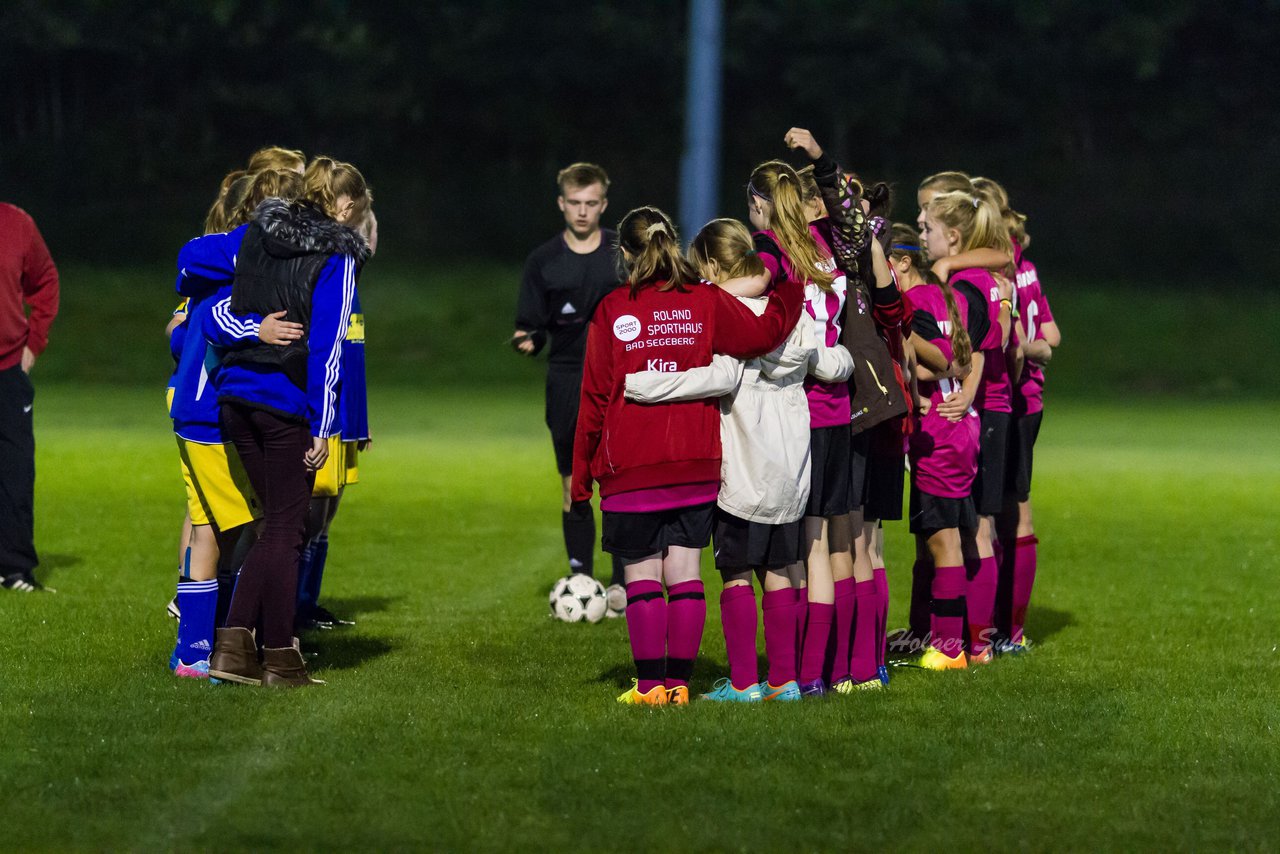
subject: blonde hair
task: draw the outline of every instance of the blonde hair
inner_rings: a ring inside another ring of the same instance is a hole
[[[932,190],[939,194],[962,191],[972,193],[974,189],[972,181],[966,173],[955,171],[943,171],[925,178],[918,187],[918,191]]]
[[[1012,244],[999,209],[994,199],[988,194],[980,192],[953,191],[937,194],[925,207],[926,211],[946,227],[956,229],[961,235],[961,252],[979,248],[992,248],[1006,253],[1012,258]]]
[[[715,262],[721,272],[722,280],[761,275],[767,272],[764,264],[755,251],[750,231],[742,222],[731,218],[720,218],[711,221],[701,229],[689,247],[688,257],[702,277],[710,281],[711,261]]]
[[[230,229],[251,221],[259,205],[267,198],[279,198],[289,201],[296,199],[302,190],[303,182],[302,176],[292,170],[269,169],[258,173],[250,179],[242,199],[228,218],[227,228]]]
[[[825,260],[810,229],[804,207],[803,189],[800,178],[792,167],[780,161],[770,161],[757,166],[750,178],[749,191],[770,206],[769,225],[780,247],[787,256],[796,271],[825,291],[831,292],[834,276],[820,267]]]
[[[226,231],[226,212],[225,201],[229,191],[236,181],[246,176],[246,171],[236,169],[226,174],[220,183],[219,188],[214,201],[207,212],[204,227],[204,234],[210,234]]]
[[[371,206],[373,197],[362,175],[355,166],[326,156],[319,156],[312,160],[303,176],[303,188],[298,198],[312,203],[321,208],[328,217],[337,219],[337,198],[345,195],[354,202],[349,221],[359,222]]]
[[[578,189],[590,186],[595,183],[599,183],[603,186],[606,196],[610,185],[609,179],[604,169],[596,164],[584,162],[577,162],[566,167],[557,174],[557,183],[561,196],[569,189]]]
[[[270,146],[258,150],[250,156],[247,171],[254,173],[267,170],[295,171],[301,174],[307,165],[303,151]]]
[[[997,182],[992,179],[981,177],[975,177],[971,180],[975,188],[993,199],[1000,211],[1002,218],[1011,237],[1024,247],[1027,243],[1029,238],[1025,225],[1027,216],[1011,208],[1007,191]]]
[[[697,283],[700,277],[694,267],[681,253],[676,229],[669,217],[659,209],[646,206],[630,211],[618,225],[618,244],[626,253],[621,259],[632,297],[646,284],[660,281],[664,283],[658,290],[682,289],[686,285]]]

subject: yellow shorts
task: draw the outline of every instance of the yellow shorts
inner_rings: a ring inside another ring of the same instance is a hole
[[[176,389],[172,385],[166,388],[166,413],[172,416],[172,405]]]
[[[206,445],[178,438],[181,465],[187,492],[189,513],[193,525],[216,524],[219,529],[226,531],[262,517],[261,508],[238,455],[231,444]]]
[[[345,445],[340,436],[333,436],[328,438],[328,457],[324,466],[316,472],[316,477],[312,493],[313,497],[336,497],[346,482],[346,467],[344,451]]]
[[[359,482],[358,468],[358,443],[354,441],[343,442],[344,448],[346,471],[346,476],[345,481],[347,485],[355,484]]]

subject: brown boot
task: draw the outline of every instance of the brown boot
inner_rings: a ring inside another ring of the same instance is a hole
[[[263,653],[263,668],[262,685],[270,687],[292,688],[323,684],[323,681],[312,679],[307,672],[302,654],[296,646],[282,648],[264,648]]]
[[[210,675],[215,678],[242,684],[262,685],[263,669],[258,659],[258,653],[253,631],[239,627],[229,627],[215,629],[215,642],[210,661]]]

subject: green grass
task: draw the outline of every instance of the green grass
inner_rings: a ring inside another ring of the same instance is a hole
[[[546,618],[546,592],[563,565],[558,519],[559,488],[544,427],[538,370],[501,349],[508,294],[474,269],[427,280],[392,271],[367,289],[376,442],[334,525],[325,600],[359,625],[306,638],[326,687],[286,693],[176,681],[164,667],[175,629],[163,612],[171,592],[183,493],[161,394],[164,286],[137,295],[137,276],[71,271],[53,347],[37,368],[37,539],[54,595],[0,595],[0,848],[27,849],[796,849],[1269,849],[1280,836],[1276,639],[1280,451],[1274,446],[1274,401],[1151,399],[1090,402],[1072,349],[1064,347],[1037,455],[1036,508],[1041,564],[1029,627],[1035,654],[970,673],[897,675],[889,692],[783,706],[646,710],[615,705],[631,667],[623,621],[569,626]],[[705,688],[726,670],[713,573],[707,570],[710,612],[694,686]],[[904,623],[912,546],[902,524],[888,531],[893,624]],[[1088,353],[1108,343],[1082,313],[1067,337]],[[1211,353],[1196,370],[1208,377],[1228,362]],[[154,368],[150,388],[121,384]],[[1170,346],[1152,334],[1148,350]]]
[[[535,392],[501,399],[457,392],[376,394],[380,436],[335,525],[327,598],[360,625],[310,638],[325,688],[286,694],[176,682],[163,667],[174,631],[162,608],[170,593],[181,488],[157,393],[120,390],[100,398],[101,427],[85,424],[85,388],[49,383],[39,395],[39,540],[55,596],[0,596],[0,622],[7,637],[0,686],[0,791],[6,792],[6,848],[432,847],[437,848],[765,848],[767,837],[799,849],[978,847],[990,840],[1034,848],[1263,847],[1280,831],[1272,800],[1277,781],[1275,613],[1280,456],[1265,437],[1273,414],[1266,406],[1237,405],[1204,412],[1169,404],[1138,412],[1110,406],[1063,405],[1046,420],[1037,472],[1041,569],[1029,631],[1040,643],[1034,655],[969,674],[901,674],[888,693],[789,706],[639,710],[613,704],[630,668],[623,622],[567,626],[545,617],[545,591],[561,566],[555,483]],[[889,530],[894,623],[904,621],[910,545],[901,525]],[[714,597],[695,682],[705,687],[725,670]]]

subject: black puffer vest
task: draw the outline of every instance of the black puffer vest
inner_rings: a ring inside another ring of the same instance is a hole
[[[223,364],[244,366],[253,370],[283,372],[298,388],[307,388],[307,364],[312,292],[321,271],[331,255],[351,254],[360,267],[368,257],[367,243],[357,232],[334,221],[313,205],[303,202],[289,203],[279,199],[267,199],[259,207],[245,234],[237,256],[230,305],[232,313],[266,315],[284,310],[286,320],[304,324],[304,337],[286,345],[256,344],[226,352]]]

